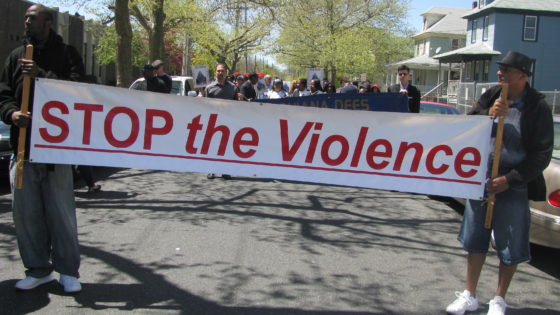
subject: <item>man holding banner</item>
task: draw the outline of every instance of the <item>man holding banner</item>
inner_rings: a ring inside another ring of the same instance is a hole
[[[21,189],[16,189],[14,183],[16,164],[13,158],[10,167],[10,179],[12,186],[13,215],[21,258],[26,269],[26,278],[17,282],[15,286],[17,290],[29,290],[54,280],[52,271],[60,272],[60,282],[68,293],[81,291],[81,286],[78,280],[80,259],[71,165],[29,163],[29,142],[31,133],[27,133],[25,159],[23,166],[23,185]],[[14,152],[18,153],[18,137],[20,128],[31,128],[31,113],[21,111],[20,106],[23,96],[23,81],[24,76],[78,81],[84,76],[84,68],[81,57],[74,47],[62,43],[62,38],[52,30],[53,16],[44,6],[35,4],[26,9],[25,19],[26,44],[32,44],[35,48],[34,58],[24,58],[25,45],[16,48],[7,58],[0,80],[0,114],[3,121],[11,126],[11,144]],[[32,112],[32,104],[28,105]]]
[[[204,93],[205,97],[213,98],[217,98],[229,100],[238,100],[237,90],[236,86],[231,82],[226,79],[228,72],[226,66],[222,63],[217,63],[215,72],[216,80],[205,87]],[[214,179],[216,174],[210,173],[206,175],[208,179]],[[222,174],[222,178],[227,180],[231,179],[231,176],[227,174]]]
[[[232,100],[237,100],[236,90],[235,85],[227,80],[226,79],[228,73],[225,64],[220,63],[216,65],[215,74],[217,80],[207,85],[204,91],[204,96],[211,98],[218,98]]]
[[[498,176],[487,181],[487,193],[496,195],[491,228],[485,229],[486,203],[478,200],[467,200],[462,224],[458,239],[468,253],[467,264],[466,286],[464,291],[456,293],[457,299],[447,307],[446,312],[453,314],[463,314],[467,311],[475,311],[479,304],[476,291],[479,278],[487,253],[492,231],[495,239],[496,249],[500,262],[498,276],[498,285],[494,297],[490,302],[488,314],[504,314],[507,306],[504,299],[518,264],[530,260],[529,236],[530,222],[529,200],[546,200],[546,188],[542,172],[550,162],[554,141],[552,113],[543,95],[528,85],[532,62],[530,58],[518,52],[509,52],[499,63],[498,85],[485,92],[479,100],[472,114],[504,117],[503,138],[499,163]],[[500,94],[504,84],[508,85],[509,93]],[[495,140],[499,150],[500,140],[498,135]]]

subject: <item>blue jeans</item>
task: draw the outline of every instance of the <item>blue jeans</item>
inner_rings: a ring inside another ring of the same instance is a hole
[[[499,258],[505,265],[513,265],[531,260],[529,240],[531,219],[526,185],[523,187],[511,187],[506,191],[496,195],[496,200],[493,214],[492,227],[494,234],[496,245],[496,250]],[[486,212],[486,203],[476,200],[467,200],[463,219],[458,239],[462,243],[465,250],[472,253],[487,253],[490,239],[491,230],[484,227]]]
[[[26,275],[38,278],[46,276],[54,270],[62,274],[79,277],[78,271],[80,263],[80,259],[74,196],[72,170],[70,165],[49,165],[24,162],[23,189],[15,189],[16,162],[12,160],[10,167],[10,181],[12,189],[12,196],[13,216],[20,255],[26,269]]]

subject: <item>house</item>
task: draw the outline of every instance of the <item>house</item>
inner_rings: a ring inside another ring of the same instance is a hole
[[[448,52],[438,54],[433,57],[443,63],[461,63],[460,81],[465,83],[482,84],[497,81],[498,62],[510,50],[518,51],[533,59],[533,74],[529,82],[532,86],[541,91],[552,91],[560,88],[560,83],[556,78],[560,70],[560,42],[559,38],[560,26],[560,0],[479,0],[476,7],[463,16],[467,21],[467,45],[463,48]]]
[[[438,60],[432,58],[432,56],[460,48],[465,46],[466,38],[466,20],[462,18],[470,9],[442,7],[433,7],[420,15],[423,16],[423,30],[412,37],[415,42],[415,50],[414,57],[410,59],[400,61],[386,65],[387,72],[387,76],[386,80],[387,86],[397,82],[396,76],[397,68],[402,65],[407,65],[411,70],[411,79],[412,83],[419,88],[423,95],[433,89],[440,82],[447,82],[449,78],[458,78],[459,74],[459,65],[455,64],[451,70],[448,65],[441,66]]]

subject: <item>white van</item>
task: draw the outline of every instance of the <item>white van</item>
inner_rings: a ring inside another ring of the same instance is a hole
[[[170,94],[183,96],[187,95],[189,91],[193,90],[193,78],[190,76],[172,76],[172,88]],[[129,88],[130,89],[138,90],[141,82],[146,80],[142,77],[133,82]]]

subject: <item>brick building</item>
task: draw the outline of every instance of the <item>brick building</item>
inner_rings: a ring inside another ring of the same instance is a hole
[[[82,17],[78,15],[73,15],[66,12],[61,12],[56,8],[52,8],[54,15],[53,29],[63,38],[65,42],[75,47],[83,58],[86,72],[90,81],[95,81],[102,84],[114,84],[115,80],[115,73],[114,66],[99,66],[97,63],[93,54],[96,42],[91,30],[87,26],[87,21]],[[3,17],[0,21],[0,61],[3,67],[4,62],[11,51],[21,44],[24,38],[24,17],[26,9],[35,2],[20,0],[2,0],[0,3],[0,12],[3,12]]]

